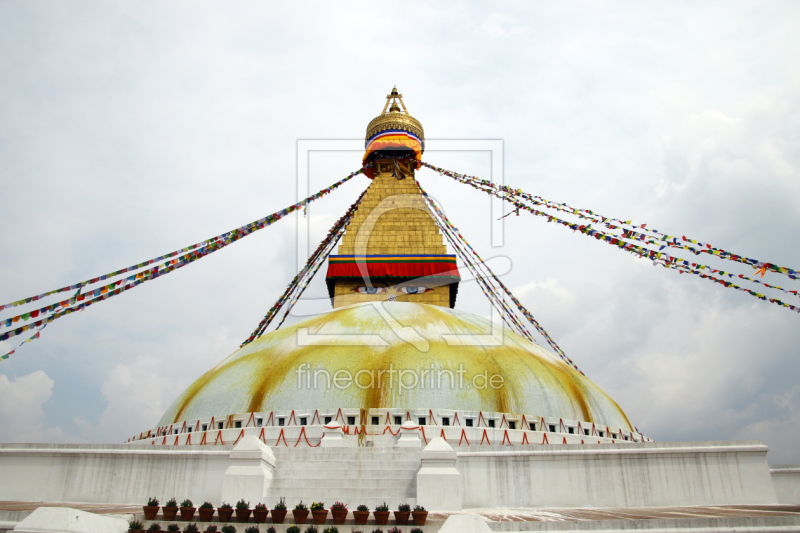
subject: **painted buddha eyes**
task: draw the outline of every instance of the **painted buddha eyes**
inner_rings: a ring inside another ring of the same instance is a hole
[[[421,294],[430,291],[431,289],[427,287],[421,286],[402,286],[397,289],[397,293],[398,292],[402,294],[407,294],[411,295],[416,294]]]
[[[386,292],[386,287],[371,287],[361,286],[354,289],[357,292],[363,294],[377,294]]]
[[[406,294],[410,295],[421,294],[428,292],[433,289],[422,286],[403,286],[397,288],[396,292],[400,294]],[[385,293],[387,292],[387,288],[383,287],[375,287],[359,286],[352,290],[361,294],[367,294],[371,295]]]

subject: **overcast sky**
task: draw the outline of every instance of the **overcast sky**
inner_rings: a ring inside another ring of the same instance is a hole
[[[5,1],[0,4],[0,301],[4,303],[76,282],[212,237],[295,203],[298,139],[360,139],[395,83],[430,139],[502,139],[506,183],[552,200],[649,225],[670,234],[686,235],[747,256],[800,269],[800,186],[800,5],[795,2],[570,2],[402,4],[207,2],[61,2]],[[480,193],[423,169],[417,176],[483,257],[507,256],[514,266],[504,279],[571,358],[624,409],[642,432],[660,441],[759,439],[770,445],[770,463],[800,463],[800,315],[701,279],[656,267],[602,243],[530,216],[505,218],[505,247],[491,248],[489,200]],[[177,272],[50,325],[37,340],[0,363],[0,442],[119,442],[155,424],[171,401],[191,382],[230,353],[246,338],[297,271],[295,218],[287,219]],[[361,176],[310,208],[313,242],[318,242],[368,182]],[[310,157],[310,189],[321,189],[359,168],[361,153],[314,152]],[[486,177],[492,165],[487,152],[428,152],[429,163]],[[474,284],[463,283],[456,307],[486,316],[490,309]],[[326,311],[323,276],[309,288],[304,310]],[[764,280],[796,290],[800,283],[770,272]],[[725,266],[745,274],[749,270],[728,261]],[[800,298],[775,294],[789,303],[800,304]]]

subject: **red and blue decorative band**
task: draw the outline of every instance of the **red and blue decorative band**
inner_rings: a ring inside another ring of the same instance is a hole
[[[326,278],[339,277],[363,277],[364,272],[370,277],[405,277],[412,278],[428,276],[445,276],[460,279],[455,255],[345,255],[335,256],[331,254]]]

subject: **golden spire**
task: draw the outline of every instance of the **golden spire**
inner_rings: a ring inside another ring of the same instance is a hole
[[[410,115],[403,101],[403,95],[397,92],[396,85],[386,97],[387,101],[380,115],[372,120],[368,125],[366,137],[367,142],[377,134],[387,130],[397,130],[406,131],[418,137],[424,143],[424,131],[422,125],[417,119]],[[397,106],[398,100],[401,107]]]

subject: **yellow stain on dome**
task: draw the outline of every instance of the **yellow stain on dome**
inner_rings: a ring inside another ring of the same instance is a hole
[[[302,409],[369,408],[425,408],[520,413],[585,421],[632,429],[627,417],[617,404],[593,383],[548,351],[507,330],[503,330],[502,345],[490,345],[486,342],[492,329],[489,321],[471,314],[433,305],[402,302],[363,303],[340,308],[268,334],[232,354],[186,389],[166,412],[160,424],[239,413]],[[417,386],[409,391],[387,386],[388,377],[384,374],[382,386],[361,388],[353,384],[342,390],[332,387],[307,388],[297,372],[304,364],[309,372],[326,371],[332,377],[336,371],[345,371],[355,378],[362,371],[361,385],[368,385],[367,372],[393,369],[415,371],[418,376],[432,365],[435,371],[450,370],[458,381],[457,370],[464,368],[463,384],[471,384],[477,374],[502,376],[503,384],[500,388],[450,387],[446,376],[441,387]],[[454,334],[484,336],[483,341],[475,343],[448,344],[446,336]],[[423,342],[407,342],[383,316],[385,311],[399,327],[407,328]],[[352,345],[352,335],[373,335],[383,345]],[[311,339],[304,346],[301,339]]]

